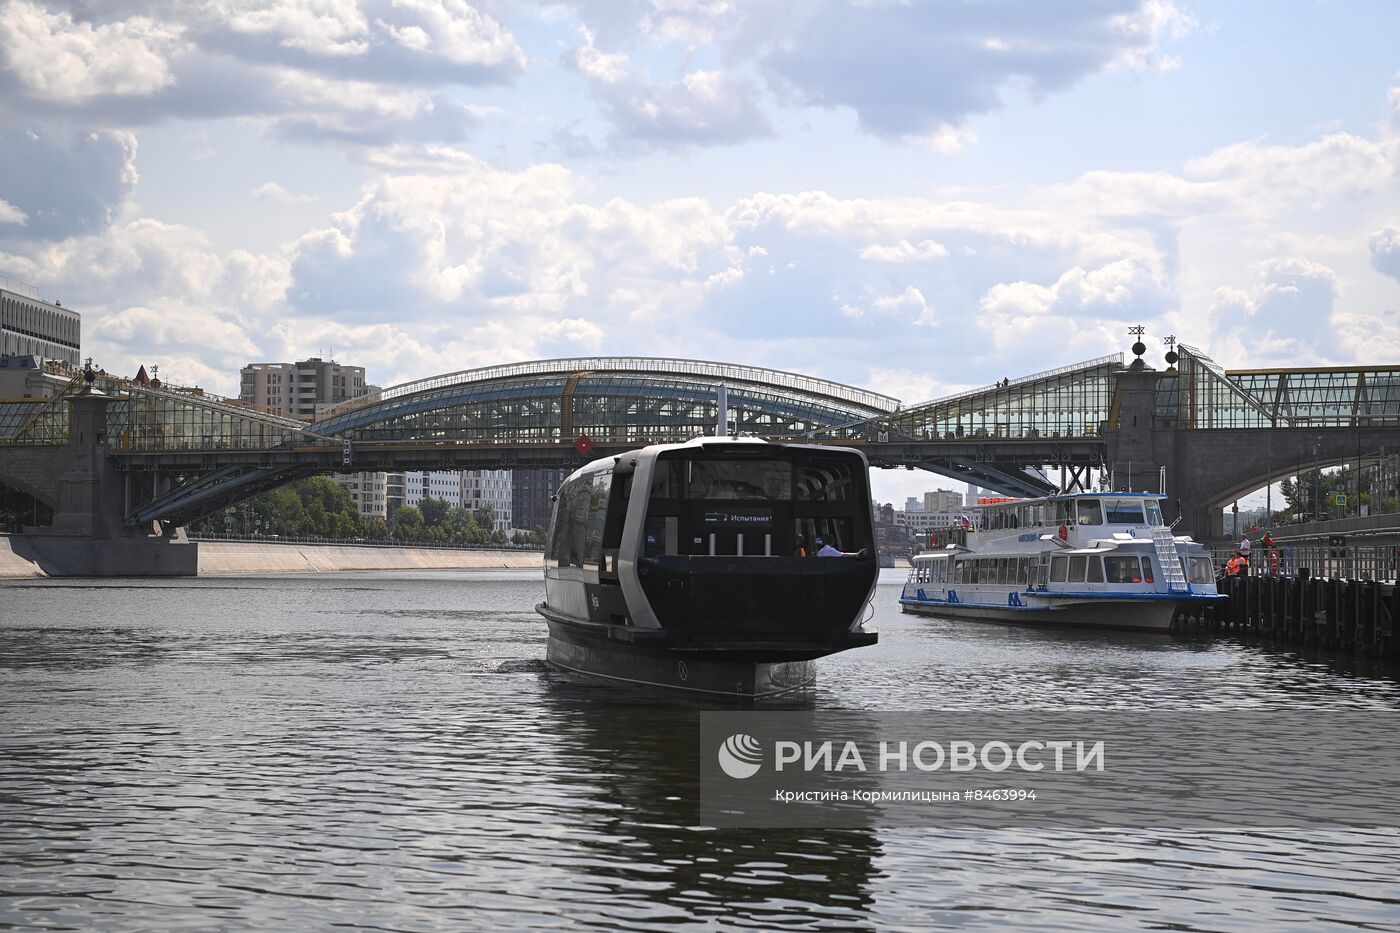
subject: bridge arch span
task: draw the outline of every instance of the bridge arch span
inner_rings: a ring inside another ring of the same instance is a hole
[[[721,386],[726,391],[728,408],[738,432],[773,437],[796,437],[888,414],[899,406],[896,399],[866,390],[790,372],[711,361],[642,357],[562,358],[465,370],[391,387],[375,396],[344,403],[324,413],[310,428],[315,433],[365,443],[395,444],[452,442],[494,444],[571,444],[584,435],[597,446],[621,446],[686,440],[715,430]]]

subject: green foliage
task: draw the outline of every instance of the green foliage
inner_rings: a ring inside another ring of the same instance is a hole
[[[347,491],[327,477],[315,477],[289,484],[195,523],[191,529],[198,532],[223,532],[245,535],[276,535],[290,537],[318,537],[413,543],[478,545],[505,544],[511,540],[506,533],[495,529],[496,511],[486,504],[474,510],[452,506],[446,500],[425,498],[416,506],[398,507],[388,521],[362,519]],[[517,536],[517,543],[543,545],[545,534],[542,528]]]
[[[294,482],[195,522],[191,529],[202,532],[224,532],[233,534],[347,538],[357,538],[366,536],[366,525],[348,492],[330,478],[317,476]]]
[[[403,541],[414,541],[419,540],[424,528],[423,514],[420,510],[412,506],[403,506],[395,511],[391,524],[391,537],[396,540]]]
[[[444,518],[450,507],[449,503],[443,499],[425,497],[420,502],[418,508],[422,515],[424,525],[431,528],[441,526]]]

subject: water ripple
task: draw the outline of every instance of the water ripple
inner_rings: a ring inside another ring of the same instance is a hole
[[[374,930],[541,929],[921,930],[941,926],[1067,930],[1097,929],[1258,930],[1282,927],[1392,929],[1400,924],[1400,832],[1165,832],[717,831],[697,825],[696,705],[565,679],[543,667],[544,628],[529,609],[539,597],[533,575],[358,576],[160,583],[148,586],[30,584],[3,587],[0,656],[0,925],[110,930],[349,927]],[[818,687],[785,705],[861,709],[1064,707],[1189,708],[1284,705],[1324,709],[1400,707],[1394,672],[1234,643],[1028,630],[899,616],[890,587],[880,588],[877,647],[823,661]]]

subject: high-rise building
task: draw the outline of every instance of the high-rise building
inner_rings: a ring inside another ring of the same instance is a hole
[[[423,499],[428,498],[445,501],[452,507],[462,506],[461,481],[461,471],[408,471],[403,474],[403,506],[419,507]]]
[[[373,520],[386,520],[388,516],[387,503],[387,475],[381,472],[363,472],[351,474],[337,475],[333,477],[336,483],[346,490],[363,518]]]
[[[366,383],[364,367],[343,365],[335,361],[315,357],[292,363],[248,363],[240,372],[240,400],[296,417],[313,418],[319,409],[368,394],[373,388]]]
[[[343,365],[335,361],[313,357],[299,362],[279,363],[248,363],[240,371],[240,400],[281,413],[310,420],[324,407],[366,395],[374,388],[366,383],[364,367]],[[332,478],[348,492],[363,517],[372,520],[386,520],[389,514],[390,475],[383,472],[364,472],[352,474],[338,474]]]
[[[907,497],[904,507],[904,512],[913,512],[922,511],[924,507],[922,501],[915,497]]]
[[[499,530],[505,532],[511,531],[512,503],[510,470],[468,470],[464,471],[411,471],[401,474],[402,505],[417,507],[427,498],[445,501],[452,507],[461,507],[474,511],[484,505],[490,506],[495,514],[493,526],[489,531]]]
[[[940,489],[933,491],[925,491],[923,499],[923,511],[931,513],[936,512],[951,512],[959,510],[964,504],[962,494],[953,491]],[[913,511],[907,508],[906,511]]]
[[[20,356],[24,355],[62,361],[76,367],[80,361],[81,329],[80,314],[55,303],[39,300],[37,289],[0,276],[0,355]]]
[[[515,528],[527,531],[548,530],[552,518],[554,497],[570,470],[566,468],[536,469],[517,469],[512,471],[512,516]]]
[[[489,505],[496,515],[492,531],[510,532],[513,528],[512,521],[512,470],[473,470],[461,472],[461,499],[463,507],[473,510]]]

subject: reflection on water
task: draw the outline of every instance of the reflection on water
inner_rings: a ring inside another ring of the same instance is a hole
[[[115,929],[361,925],[397,929],[492,927],[918,929],[947,925],[1045,928],[1271,929],[1285,923],[1395,928],[1400,833],[995,833],[896,830],[717,832],[696,825],[696,705],[558,676],[543,666],[545,628],[531,610],[540,588],[531,573],[297,577],[114,584],[23,582],[0,587],[0,923]],[[879,588],[880,645],[822,661],[818,687],[783,705],[864,710],[1027,706],[1400,708],[1394,672],[1232,643],[948,622],[899,615],[895,587]]]

